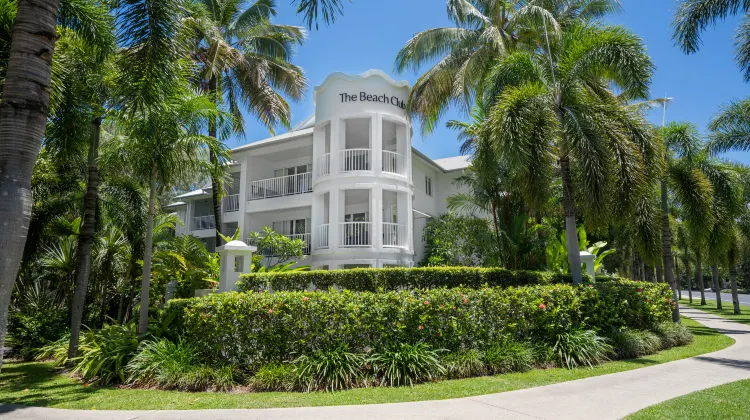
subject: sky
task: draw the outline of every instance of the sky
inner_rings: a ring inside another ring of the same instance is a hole
[[[652,97],[671,97],[674,101],[667,107],[666,121],[691,121],[703,132],[711,117],[728,101],[750,96],[750,84],[743,81],[742,73],[734,62],[733,35],[740,19],[730,18],[703,33],[703,46],[699,52],[688,57],[672,44],[670,24],[676,3],[671,0],[621,0],[625,11],[607,18],[607,23],[624,26],[642,38],[657,68],[652,81]],[[421,75],[410,71],[400,74],[393,72],[393,63],[398,51],[414,34],[430,28],[450,26],[444,0],[355,0],[344,5],[344,15],[337,18],[334,24],[309,31],[307,41],[298,50],[293,62],[305,70],[310,86],[304,99],[291,105],[294,125],[314,113],[312,89],[333,72],[358,74],[370,69],[383,70],[397,80],[406,80],[411,84]],[[456,132],[444,128],[444,123],[452,119],[467,120],[467,116],[457,109],[452,109],[446,115],[437,130],[423,138],[415,126],[412,145],[433,159],[459,155],[459,143],[456,138]],[[269,138],[269,130],[247,116],[246,138],[231,140],[230,147]],[[275,23],[303,26],[302,18],[296,14],[290,0],[279,0],[278,15],[274,18]],[[750,165],[750,154],[746,152],[731,152],[725,157]],[[660,109],[650,115],[653,123],[660,124],[663,116]],[[278,128],[276,132],[285,133],[285,128]]]

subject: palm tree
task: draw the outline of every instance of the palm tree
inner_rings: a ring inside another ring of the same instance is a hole
[[[719,21],[731,16],[739,14],[744,15],[742,22],[736,31],[734,40],[736,56],[735,60],[743,72],[746,81],[750,81],[750,17],[747,13],[749,5],[745,0],[680,0],[672,23],[673,31],[673,38],[682,51],[687,54],[697,53],[701,46],[701,33],[709,26],[713,26]]]
[[[232,0],[196,0],[188,23],[195,33],[195,40],[191,55],[199,66],[199,89],[211,97],[217,107],[224,108],[234,116],[233,131],[244,135],[243,107],[259,119],[273,134],[275,125],[290,126],[291,110],[283,95],[298,101],[302,97],[307,84],[302,69],[290,63],[295,47],[302,44],[305,38],[305,31],[300,27],[272,24],[269,19],[276,14],[274,1],[257,0],[243,11],[244,1]],[[216,244],[221,245],[221,198],[223,190],[222,171],[218,170],[211,174],[212,194],[216,231]],[[217,136],[219,127],[215,121],[210,121],[208,127],[209,136],[223,140],[227,135]],[[209,159],[215,168],[226,168],[228,161],[221,161],[212,153]]]
[[[466,112],[482,89],[483,81],[497,60],[520,48],[532,51],[548,37],[557,37],[561,30],[576,22],[599,18],[607,14],[620,10],[619,0],[553,0],[549,1],[493,0],[447,0],[448,17],[456,25],[452,27],[428,29],[413,36],[399,52],[394,63],[394,70],[400,73],[409,69],[417,72],[426,65],[438,61],[419,78],[412,88],[407,104],[407,113],[420,119],[423,133],[431,132],[449,105],[460,105]]]
[[[639,197],[647,193],[648,183],[644,174],[648,165],[659,165],[656,137],[640,114],[627,108],[609,85],[616,85],[629,100],[647,97],[653,66],[640,39],[623,28],[574,24],[540,53],[514,52],[498,62],[488,77],[483,97],[491,106],[485,129],[500,160],[533,185],[549,185],[553,166],[559,165],[562,183],[568,257],[574,281],[579,284],[582,280],[576,224],[576,201],[587,204],[582,207],[585,221],[594,224],[602,222],[609,216],[615,217],[631,213]],[[573,187],[575,175],[577,190]]]

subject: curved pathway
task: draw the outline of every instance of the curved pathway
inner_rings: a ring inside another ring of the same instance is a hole
[[[410,419],[457,419],[617,419],[651,405],[692,392],[743,379],[750,378],[750,326],[745,325],[694,309],[682,308],[683,314],[736,340],[736,344],[721,351],[668,363],[623,372],[516,391],[450,400],[372,405],[266,409],[159,411],[91,411],[0,405],[0,415],[4,420],[19,419],[48,419],[52,420],[83,419],[129,420],[138,419],[170,420],[175,419],[200,420],[227,419],[289,420]]]

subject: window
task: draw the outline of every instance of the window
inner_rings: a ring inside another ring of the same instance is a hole
[[[309,228],[310,226],[309,219],[298,219],[294,220],[289,220],[273,222],[272,227],[274,231],[283,235],[301,235],[305,234],[310,233]]]
[[[425,179],[425,191],[428,196],[432,196],[432,179],[428,176],[426,176]]]

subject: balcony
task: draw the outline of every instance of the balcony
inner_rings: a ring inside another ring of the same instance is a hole
[[[191,230],[194,231],[213,229],[215,228],[215,219],[213,215],[207,215],[205,216],[198,216],[192,218]]]
[[[316,249],[324,249],[329,248],[329,224],[324,224],[317,227],[317,234],[315,246]]]
[[[312,172],[307,172],[294,175],[290,175],[249,182],[248,200],[258,200],[312,192]]]
[[[407,248],[408,246],[407,226],[402,224],[383,222],[383,247]]]
[[[395,152],[383,150],[382,153],[382,171],[387,173],[391,173],[401,175],[406,175],[406,161],[404,156]]]
[[[365,171],[369,171],[371,167],[370,162],[370,149],[345,149],[340,151],[341,157],[341,172]]]
[[[330,174],[330,153],[327,153],[318,157],[315,162],[315,169],[317,173],[317,177],[326,176]]]
[[[292,239],[299,239],[304,242],[303,255],[310,255],[311,247],[311,233],[305,233],[303,234],[296,234],[284,235]],[[257,253],[265,257],[272,257],[280,255],[280,253],[277,248],[271,247],[265,247],[267,248],[258,249]],[[253,240],[249,241],[249,245],[258,246]]]
[[[234,195],[229,195],[223,198],[222,203],[222,209],[223,213],[228,213],[235,212],[239,211],[239,194],[232,194]]]
[[[340,222],[340,233],[341,235],[340,246],[345,247],[352,247],[371,246],[371,237],[370,233],[371,229],[371,222],[367,221],[368,222]]]

